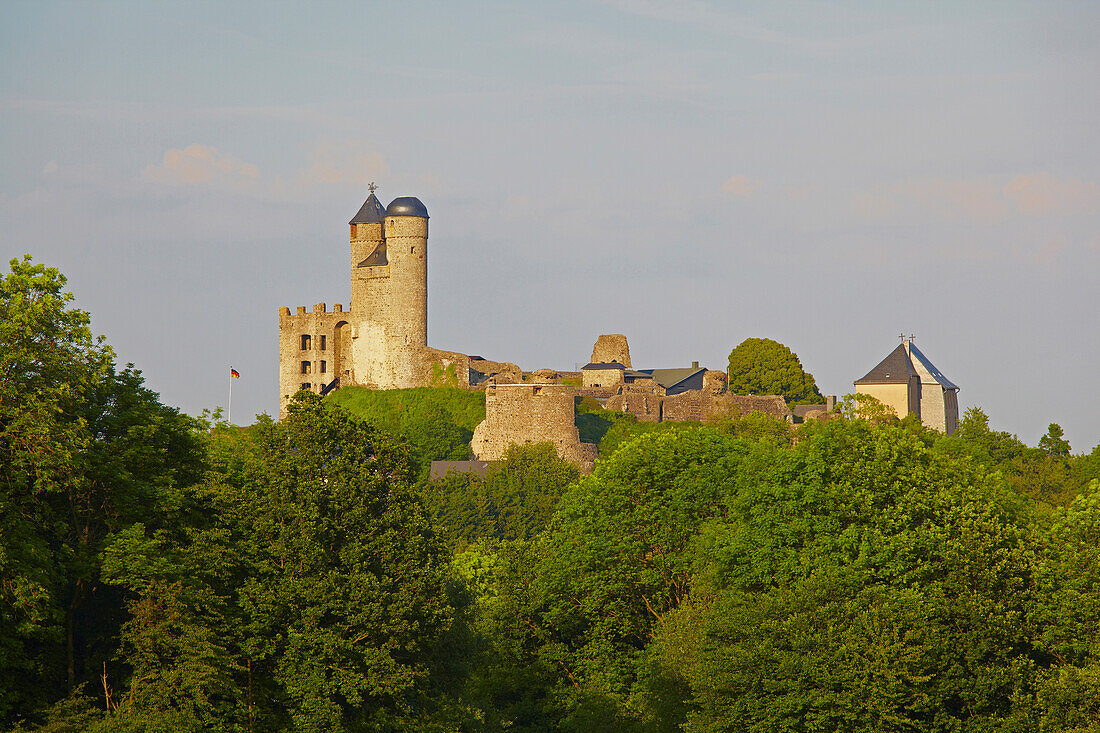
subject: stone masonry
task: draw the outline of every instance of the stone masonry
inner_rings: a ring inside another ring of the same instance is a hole
[[[501,460],[510,445],[545,442],[553,443],[561,457],[580,466],[583,473],[591,472],[596,456],[596,445],[581,443],[575,421],[575,386],[565,385],[520,383],[492,385],[486,388],[486,418],[475,428],[471,446],[477,460],[486,461]]]
[[[621,364],[628,369],[632,368],[627,339],[624,334],[605,334],[599,336],[596,342],[589,363],[608,363],[615,362]]]

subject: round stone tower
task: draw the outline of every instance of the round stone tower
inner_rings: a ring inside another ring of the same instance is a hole
[[[414,387],[425,383],[425,352],[427,340],[427,211],[423,203],[415,197],[396,198],[385,210],[375,196],[372,188],[370,196],[351,222],[351,287],[352,291],[350,341],[350,370],[346,370],[348,383],[383,389]]]
[[[384,233],[390,270],[391,290],[390,310],[394,329],[393,337],[404,340],[406,346],[423,347],[427,346],[427,257],[428,213],[423,203],[415,197],[400,197],[392,201],[386,209],[384,220]]]

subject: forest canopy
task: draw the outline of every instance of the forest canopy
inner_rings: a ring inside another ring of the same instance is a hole
[[[119,369],[110,347],[91,336],[88,314],[74,308],[60,272],[25,259],[13,260],[0,288],[0,728],[23,731],[775,731],[1096,731],[1100,724],[1100,448],[1075,454],[1056,423],[1032,446],[992,427],[984,410],[970,408],[951,437],[923,428],[917,419],[844,417],[792,426],[761,415],[710,423],[650,424],[581,404],[577,426],[602,449],[594,474],[582,477],[547,444],[516,447],[485,475],[427,476],[430,460],[459,457],[484,406],[480,394],[449,389],[299,396],[281,423],[261,415],[251,427],[230,427],[216,412],[193,418],[161,403],[132,365]]]

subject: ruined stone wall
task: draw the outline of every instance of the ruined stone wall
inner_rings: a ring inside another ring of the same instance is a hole
[[[710,394],[700,390],[696,390],[665,397],[661,406],[661,419],[671,421],[700,421],[717,418],[730,418],[750,415],[754,412],[760,412],[789,423],[793,423],[793,415],[781,396],[773,395],[757,395]]]
[[[647,386],[624,385],[618,393],[607,399],[604,409],[633,414],[641,422],[660,422],[662,418],[662,404],[664,397],[664,388],[659,385]]]
[[[345,370],[347,354],[340,336],[346,333],[349,328],[350,313],[344,312],[341,305],[335,305],[330,313],[325,303],[314,305],[312,312],[307,312],[304,306],[297,307],[297,313],[292,315],[288,307],[280,307],[279,312],[279,376],[280,418],[284,417],[290,398],[303,387],[318,394],[322,388]]]
[[[702,392],[715,395],[725,393],[727,389],[727,376],[725,372],[714,370],[707,370],[704,374]]]
[[[500,460],[510,445],[551,441],[563,458],[576,464],[586,471],[590,471],[594,460],[593,448],[583,448],[575,422],[574,398],[576,391],[571,385],[523,384],[492,385],[486,388],[486,419],[475,428],[471,446],[477,460]]]
[[[599,336],[596,342],[589,363],[604,363],[617,362],[628,368],[633,368],[630,359],[628,343],[624,334],[605,334]]]
[[[584,369],[582,372],[582,383],[585,388],[598,387],[615,387],[623,382],[623,369]]]

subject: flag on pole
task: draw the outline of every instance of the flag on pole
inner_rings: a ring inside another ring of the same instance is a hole
[[[238,371],[232,368],[231,367],[230,372],[231,377],[235,379],[239,379],[240,375]]]

